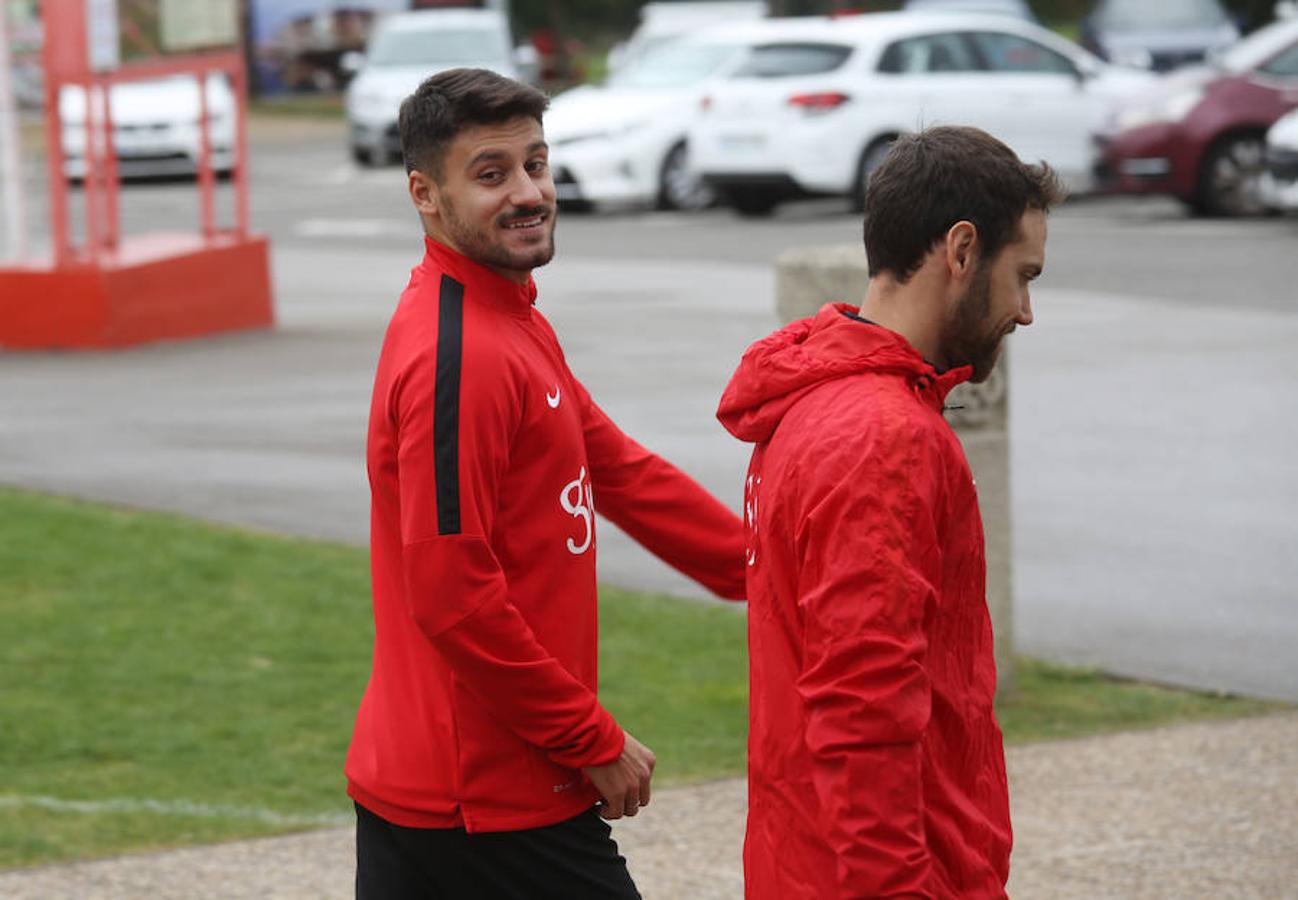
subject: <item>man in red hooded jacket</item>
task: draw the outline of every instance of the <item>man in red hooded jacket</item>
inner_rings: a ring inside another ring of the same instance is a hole
[[[622,434],[570,371],[554,332],[537,308],[532,269],[550,261],[554,251],[555,193],[541,121],[548,99],[534,88],[484,70],[456,69],[432,76],[402,105],[399,124],[411,199],[425,226],[424,259],[413,271],[386,333],[375,379],[367,452],[372,498],[371,546],[375,637],[372,674],[358,712],[345,770],[357,813],[357,896],[362,900],[423,897],[582,900],[639,897],[603,819],[632,816],[649,801],[654,755],[621,728],[597,698],[596,508],[668,562],[725,597],[741,598],[744,590],[744,530],[740,520],[687,476]]]
[[[751,691],[748,826],[744,854],[747,897],[777,900],[898,897],[973,900],[1004,897],[1012,842],[1002,740],[993,709],[995,677],[991,625],[984,594],[983,537],[974,482],[959,441],[943,417],[944,399],[954,384],[988,377],[1005,334],[1032,321],[1028,285],[1043,269],[1047,212],[1061,194],[1049,167],[1023,165],[1008,147],[976,128],[935,128],[900,139],[869,182],[864,235],[871,279],[862,307],[828,304],[815,317],[793,323],[749,348],[722,399],[718,417],[733,434],[756,445],[746,484]]]

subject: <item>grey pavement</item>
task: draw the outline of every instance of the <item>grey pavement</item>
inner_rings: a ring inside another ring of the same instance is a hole
[[[1287,900],[1298,896],[1298,713],[1225,723],[1186,725],[1152,731],[1010,748],[1008,755],[1015,837],[1009,894],[1025,900]],[[11,900],[325,900],[350,897],[354,867],[351,829],[345,827],[276,838],[0,873],[0,895]],[[743,892],[741,847],[746,804],[744,780],[735,779],[688,788],[659,790],[641,816],[616,823],[614,833],[646,900],[737,900]]]
[[[1016,636],[1020,649],[1049,658],[1094,664],[1110,671],[1172,683],[1298,700],[1298,655],[1295,644],[1298,471],[1292,452],[1298,444],[1298,420],[1291,413],[1298,381],[1298,316],[1261,309],[1179,308],[1168,302],[1131,303],[1120,296],[1043,292],[1037,324],[1016,336],[1011,405],[1015,512]]]

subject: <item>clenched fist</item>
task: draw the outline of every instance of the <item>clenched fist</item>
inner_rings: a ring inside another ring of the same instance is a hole
[[[584,771],[601,795],[605,803],[599,813],[605,819],[613,820],[624,816],[635,816],[641,807],[648,805],[651,793],[650,784],[656,760],[652,751],[638,741],[630,734],[626,732],[624,749],[617,759],[606,765],[586,767]]]

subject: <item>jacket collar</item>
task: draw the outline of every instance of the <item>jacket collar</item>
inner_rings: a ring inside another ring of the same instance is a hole
[[[823,382],[868,372],[894,375],[904,379],[920,402],[940,412],[951,388],[969,378],[973,367],[963,366],[939,373],[904,337],[879,325],[854,317],[855,307],[847,304],[827,304],[813,317],[793,322],[749,348],[724,393],[717,414],[723,425],[740,439],[752,442],[767,440],[790,407],[802,396]]]
[[[468,288],[474,288],[472,295],[477,299],[495,304],[511,314],[525,318],[530,316],[532,306],[536,303],[537,291],[534,279],[530,275],[525,284],[513,281],[427,235],[425,239],[426,254],[421,265],[424,269],[443,272]]]
[[[814,319],[808,344],[834,349],[836,353],[853,356],[869,368],[892,370],[904,375],[926,400],[937,409],[942,410],[947,395],[955,386],[968,380],[974,370],[968,365],[942,371],[922,357],[918,350],[901,335],[877,323],[861,318],[856,307],[848,304],[837,303],[823,306]],[[850,326],[845,327],[836,319],[846,319]]]

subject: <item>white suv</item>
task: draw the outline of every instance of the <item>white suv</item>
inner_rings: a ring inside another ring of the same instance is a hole
[[[1095,153],[1093,139],[1114,103],[1148,88],[1152,75],[1107,65],[1076,45],[1034,25],[1002,16],[963,14],[879,13],[838,20],[821,20],[814,36],[805,25],[796,44],[772,45],[766,51],[777,57],[795,52],[809,60],[842,57],[842,64],[827,69],[808,64],[806,76],[766,80],[759,64],[744,76],[713,85],[689,136],[693,169],[730,204],[743,214],[766,214],[782,201],[800,196],[843,195],[861,205],[869,175],[898,135],[934,124],[974,125],[998,136],[1027,161],[1047,160],[1075,191],[1091,187]]]

